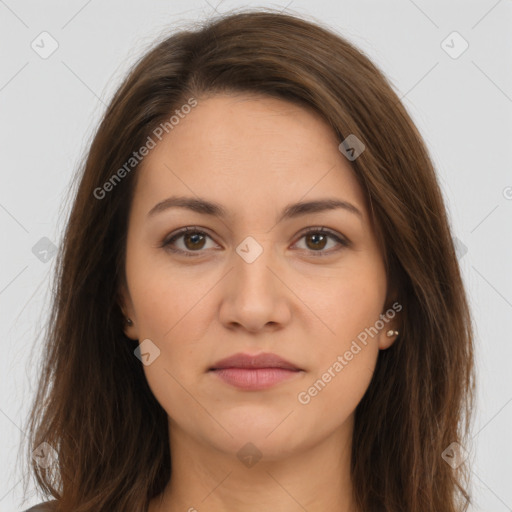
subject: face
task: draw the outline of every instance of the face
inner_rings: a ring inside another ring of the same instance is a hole
[[[218,95],[199,100],[197,106],[172,129],[142,162],[129,217],[126,265],[127,288],[123,289],[121,308],[134,323],[124,331],[130,338],[139,340],[145,363],[143,369],[152,392],[168,414],[171,435],[232,454],[251,441],[268,460],[305,450],[338,432],[351,432],[354,411],[370,383],[379,351],[393,343],[386,333],[397,321],[382,317],[390,307],[384,263],[362,190],[330,127],[315,113],[282,100],[249,95]],[[297,371],[282,369],[251,369],[211,370],[219,360],[241,353],[251,356],[270,352],[291,363]],[[339,202],[337,207],[326,208],[322,201]],[[182,197],[181,206],[165,200]],[[309,207],[292,206],[298,203],[311,203]]]

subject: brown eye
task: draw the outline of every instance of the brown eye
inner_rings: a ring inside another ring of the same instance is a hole
[[[195,228],[187,227],[176,233],[162,242],[161,247],[169,251],[182,254],[186,256],[199,256],[207,247],[205,247],[207,240],[212,238],[207,233]]]
[[[350,245],[350,242],[341,236],[324,228],[310,228],[307,232],[302,234],[301,240],[305,238],[305,250],[317,256],[326,256],[338,251],[339,250]],[[329,249],[325,250],[330,241],[334,241],[334,248],[332,245]],[[336,248],[336,244],[341,247]]]
[[[200,256],[206,248],[208,238],[213,241],[210,235],[199,229],[192,227],[187,227],[179,231],[166,239],[161,243],[161,247],[168,251],[181,254],[187,256]],[[305,239],[306,241],[304,250],[316,256],[326,256],[338,251],[342,248],[350,246],[350,242],[343,237],[323,228],[313,228],[302,234],[300,240]],[[334,247],[325,250],[330,241],[334,243]]]
[[[193,250],[202,249],[204,244],[205,238],[203,234],[195,232],[197,233],[187,233],[183,236],[184,244],[187,249]]]
[[[315,250],[321,250],[325,248],[327,241],[329,237],[324,234],[320,233],[314,233],[305,235],[306,240],[311,241],[310,245],[307,241],[306,244],[310,249]]]

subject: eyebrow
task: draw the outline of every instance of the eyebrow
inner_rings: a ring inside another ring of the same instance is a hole
[[[152,217],[157,214],[172,208],[184,208],[201,214],[224,218],[228,217],[229,213],[223,206],[218,203],[201,198],[196,198],[181,196],[172,196],[158,203],[148,212],[147,217]],[[360,210],[352,204],[346,201],[335,198],[325,198],[304,202],[300,202],[287,205],[283,210],[278,221],[295,218],[303,215],[337,209],[343,209],[358,216],[362,221],[363,216]]]

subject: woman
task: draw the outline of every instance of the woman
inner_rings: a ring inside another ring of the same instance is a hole
[[[83,169],[62,246],[44,368],[30,419],[30,458],[38,485],[51,498],[47,510],[166,512],[186,510],[389,512],[454,512],[468,508],[466,450],[474,385],[471,321],[440,189],[421,136],[382,73],[361,52],[329,29],[293,16],[261,9],[226,15],[196,29],[180,32],[161,42],[139,61],[116,93],[95,136]]]

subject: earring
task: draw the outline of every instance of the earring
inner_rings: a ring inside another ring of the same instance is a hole
[[[126,317],[126,321],[128,325],[133,325],[133,322],[130,318]]]
[[[392,336],[400,334],[399,333],[399,332],[395,330],[390,330],[385,334],[389,337],[393,337]]]

